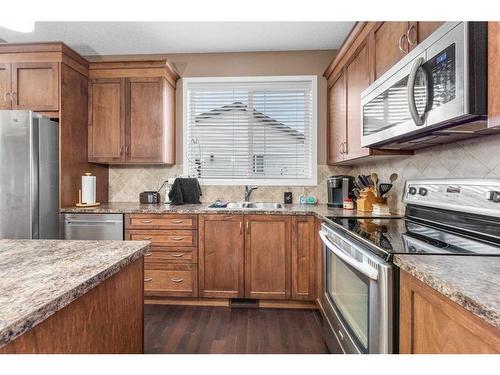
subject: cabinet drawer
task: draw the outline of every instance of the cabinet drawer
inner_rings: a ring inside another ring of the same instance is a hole
[[[159,214],[125,214],[126,229],[196,229],[198,221],[197,215],[183,215],[171,214],[167,215]]]
[[[148,296],[183,296],[196,297],[198,293],[197,288],[197,269],[196,265],[156,265],[152,264],[150,269],[149,267],[144,270],[144,293]]]
[[[151,242],[152,247],[158,246],[161,247],[169,246],[182,247],[190,247],[197,246],[197,232],[188,230],[161,230],[163,231],[155,230],[130,230],[126,232],[126,239],[131,240],[147,240]]]
[[[197,256],[196,248],[182,247],[175,247],[167,248],[155,247],[153,246],[144,256],[145,264],[154,263],[197,263],[196,254]]]

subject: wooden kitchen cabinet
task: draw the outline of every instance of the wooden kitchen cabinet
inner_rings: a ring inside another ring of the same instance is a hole
[[[498,63],[500,60],[500,22],[488,22],[488,127],[492,128],[495,127],[500,126],[500,64]]]
[[[175,83],[178,76],[165,66],[165,62],[158,62],[151,64],[147,62],[136,62],[110,63],[103,62],[91,64],[91,81],[88,89],[91,94],[89,102],[89,149],[88,160],[96,163],[119,164],[175,164]]]
[[[0,109],[23,109],[37,111],[58,111],[59,107],[59,63],[55,62],[18,62],[20,63],[0,64],[0,92],[2,100]]]
[[[327,150],[328,158],[327,162],[331,165],[344,160],[347,129],[346,104],[345,77],[343,71],[334,81],[332,85],[328,90],[328,124],[327,133],[328,145]]]
[[[89,84],[89,108],[88,149],[89,161],[96,162],[120,162],[125,160],[124,154],[125,134],[125,80],[120,78],[113,79],[99,79],[94,81]]]
[[[73,206],[78,200],[78,192],[81,187],[81,176],[88,171],[97,177],[97,201],[106,202],[108,198],[108,166],[89,163],[87,158],[88,150],[88,90],[89,62],[62,42],[49,42],[47,43],[0,43],[0,109],[15,109],[32,110],[59,122],[59,157],[60,161],[59,176],[59,207]]]
[[[245,220],[245,295],[247,298],[266,299],[289,299],[291,295],[290,260],[291,251],[290,240],[291,219],[289,216],[273,215],[248,215]]]
[[[146,240],[151,242],[150,250],[144,255],[144,292],[146,297],[198,297],[198,216],[186,214],[125,214],[125,240]]]
[[[403,54],[396,45],[396,51],[393,44],[386,48],[385,44],[390,44],[396,34],[408,32],[409,22],[359,22],[352,30],[338,54],[327,69],[324,74],[328,81],[327,164],[332,165],[352,165],[371,158],[382,158],[403,155],[411,155],[414,151],[402,150],[381,150],[361,146],[362,131],[360,98],[363,91],[381,74],[401,58]],[[377,62],[377,48],[381,57]],[[388,47],[389,51],[384,52]]]
[[[347,135],[344,150],[344,160],[353,160],[370,155],[370,149],[361,146],[362,127],[361,118],[361,92],[369,86],[370,82],[370,72],[369,61],[368,46],[365,42],[354,55],[352,59],[345,68],[346,81],[347,125]]]
[[[486,323],[465,309],[404,271],[400,273],[400,353],[405,354],[467,354],[500,353],[500,330]]]
[[[199,222],[199,234],[200,238],[199,253],[199,293],[201,297],[234,298],[244,298],[244,219],[243,215],[216,215],[200,215]]]
[[[423,41],[441,26],[445,22],[441,21],[419,21],[415,22],[409,22],[409,28],[407,32],[407,36],[411,47],[412,48],[419,44]]]
[[[11,87],[11,81],[10,64],[0,63],[0,109],[11,109],[12,105],[10,97]]]
[[[291,220],[291,231],[292,235],[291,250],[291,298],[297,300],[314,300],[315,296],[315,286],[316,280],[315,276],[316,258],[316,238],[317,234],[316,229],[316,219],[312,216],[293,216]]]
[[[375,80],[377,79],[409,52],[410,46],[407,37],[407,33],[409,26],[409,22],[378,22],[371,30],[370,38],[373,48],[373,55]]]

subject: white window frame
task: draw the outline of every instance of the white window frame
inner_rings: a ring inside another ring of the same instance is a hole
[[[311,164],[311,178],[305,178],[275,179],[271,178],[257,179],[253,178],[239,179],[199,179],[200,185],[232,185],[236,186],[247,185],[274,186],[317,186],[317,120],[318,116],[317,89],[317,75],[295,75],[293,76],[255,76],[233,77],[188,77],[182,78],[183,119],[182,123],[183,141],[183,176],[188,176],[189,168],[187,155],[188,143],[188,107],[186,103],[188,102],[188,89],[189,83],[208,83],[231,82],[260,82],[301,81],[310,81],[312,89],[312,109],[311,150],[312,154],[310,160]]]

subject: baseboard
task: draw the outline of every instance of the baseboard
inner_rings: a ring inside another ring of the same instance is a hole
[[[161,297],[148,297],[144,299],[144,304],[171,305],[194,306],[209,306],[230,307],[230,299],[195,298],[183,298]],[[302,301],[280,300],[258,300],[258,308],[272,308],[295,309],[318,309],[318,304],[314,301]]]

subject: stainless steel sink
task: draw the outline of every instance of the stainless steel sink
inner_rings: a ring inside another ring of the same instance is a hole
[[[232,203],[228,203],[227,208],[230,209],[263,209],[261,210],[268,209],[279,209],[284,208],[282,204],[278,203],[270,202],[272,203],[264,202],[230,202]]]

